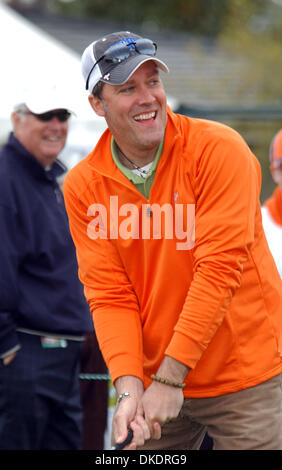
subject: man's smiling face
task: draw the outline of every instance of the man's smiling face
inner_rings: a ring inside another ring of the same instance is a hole
[[[42,122],[33,115],[29,113],[21,116],[16,113],[13,113],[14,132],[15,136],[26,149],[45,167],[51,165],[55,160],[65,145],[68,129],[68,122],[60,122],[57,117],[53,117],[50,121]]]
[[[158,147],[164,136],[167,119],[166,96],[164,88],[160,79],[158,69],[153,61],[150,60],[142,64],[129,79],[127,82],[121,85],[112,85],[105,83],[103,87],[102,98],[98,107],[98,111],[94,108],[98,114],[105,117],[108,126],[120,148],[128,155],[140,154],[144,152],[154,153]]]

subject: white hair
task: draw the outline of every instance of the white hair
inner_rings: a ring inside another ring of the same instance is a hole
[[[24,122],[26,119],[26,113],[28,110],[28,108],[25,103],[21,103],[14,106],[14,110],[18,115],[20,118],[20,120]]]

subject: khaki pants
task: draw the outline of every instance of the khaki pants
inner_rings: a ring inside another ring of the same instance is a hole
[[[162,427],[162,436],[160,440],[147,441],[143,447],[137,450],[198,450],[207,430],[214,443],[214,450],[282,450],[282,373],[275,377],[254,387],[237,392],[211,398],[185,399],[183,406],[178,417]]]

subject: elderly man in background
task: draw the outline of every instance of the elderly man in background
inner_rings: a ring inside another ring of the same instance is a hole
[[[39,450],[73,450],[80,449],[82,444],[82,413],[80,401],[79,377],[82,342],[86,333],[93,331],[90,314],[77,273],[77,264],[75,250],[69,231],[68,222],[61,190],[57,180],[67,169],[56,157],[65,146],[71,112],[55,91],[45,91],[39,96],[26,97],[15,107],[11,117],[14,130],[0,153],[0,258],[0,408],[0,449]]]

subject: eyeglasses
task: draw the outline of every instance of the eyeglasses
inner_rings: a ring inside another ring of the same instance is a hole
[[[61,122],[65,122],[70,118],[71,114],[71,113],[66,110],[60,110],[56,111],[49,111],[44,113],[38,114],[29,111],[25,111],[24,114],[30,114],[37,118],[39,120],[45,122],[47,122],[51,120],[55,117]]]
[[[88,89],[89,81],[90,76],[94,68],[100,61],[104,60],[109,63],[116,64],[121,62],[126,59],[134,52],[141,54],[152,56],[156,55],[157,48],[157,44],[149,39],[144,38],[140,38],[133,42],[129,42],[128,44],[121,44],[119,43],[109,47],[104,53],[94,64],[90,71],[86,81],[86,90]]]

